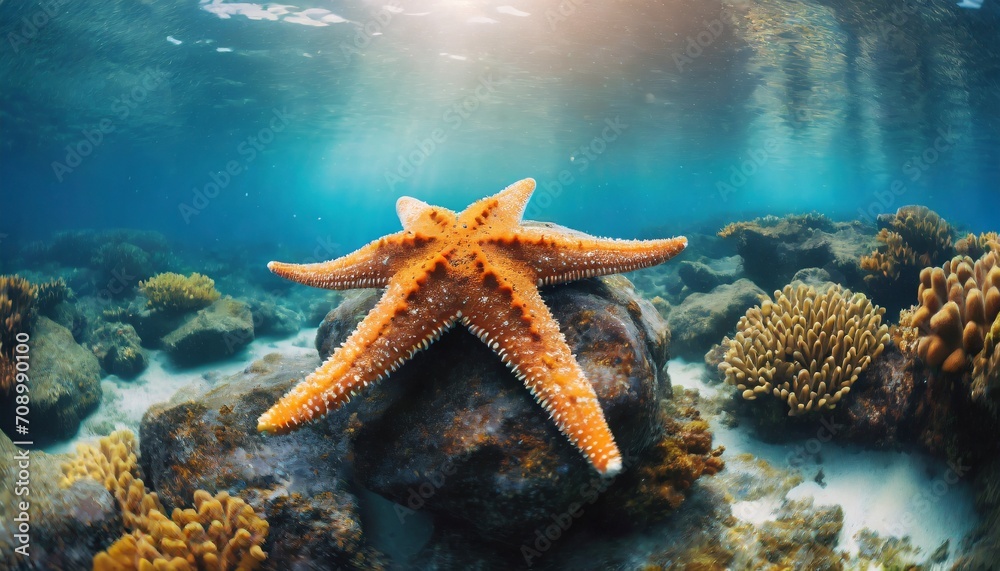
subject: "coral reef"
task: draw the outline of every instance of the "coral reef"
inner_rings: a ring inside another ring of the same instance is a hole
[[[130,244],[140,249],[156,260],[164,258],[168,255],[170,248],[165,237],[158,232],[129,229],[112,229],[108,230],[76,230],[57,233],[48,243],[34,243],[28,245],[22,254],[27,260],[52,261],[71,266],[93,261],[98,255],[99,250],[109,244]],[[105,250],[106,255],[111,250]]]
[[[72,292],[62,277],[57,279],[39,284],[37,288],[37,307],[39,312],[47,314],[57,305],[68,299],[72,296]]]
[[[745,274],[762,288],[773,289],[789,283],[796,272],[804,268],[816,267],[825,269],[839,281],[846,284],[860,283],[861,279],[856,259],[865,251],[870,249],[870,238],[859,232],[857,223],[834,222],[824,216],[815,214],[780,217],[769,216],[746,222],[731,223],[719,232],[719,236],[735,242],[737,251],[743,257]]]
[[[91,568],[94,553],[111,538],[119,536],[122,529],[122,519],[114,498],[102,484],[89,478],[80,479],[66,489],[58,484],[65,475],[60,465],[64,463],[63,455],[48,454],[40,450],[27,450],[16,447],[4,433],[0,432],[0,480],[6,484],[0,486],[0,559],[0,568],[6,571],[77,570]],[[14,522],[25,513],[20,503],[30,501],[30,548],[21,553],[14,551],[15,546],[20,547],[25,542],[14,539],[20,525]],[[18,493],[18,488],[26,484],[15,484],[23,475],[25,457],[30,459],[30,488]],[[30,490],[30,496],[23,494]]]
[[[889,340],[888,327],[882,324],[883,309],[873,305],[866,296],[835,286],[823,293],[801,284],[797,287],[788,286],[774,294],[775,300],[750,309],[739,321],[735,337],[730,341],[725,360],[719,367],[726,374],[726,382],[736,386],[746,400],[755,400],[760,394],[769,394],[788,403],[790,416],[810,411],[834,407],[848,392],[858,377],[883,350]]]
[[[136,440],[132,431],[121,430],[100,439],[97,446],[82,444],[77,445],[76,455],[62,465],[63,477],[60,481],[60,487],[67,488],[80,479],[89,478],[102,483],[113,495],[118,491],[121,476],[126,473],[138,474],[137,458],[135,454]]]
[[[214,497],[201,489],[194,493],[195,509],[175,509],[170,519],[164,515],[162,506],[155,501],[155,493],[145,497],[153,497],[153,502],[145,502],[144,511],[133,532],[124,536],[105,551],[97,554],[94,559],[94,571],[121,571],[151,569],[167,569],[179,571],[253,571],[267,558],[262,548],[269,530],[267,521],[258,516],[242,499],[233,497],[223,491]]]
[[[875,239],[882,245],[869,254],[859,258],[860,267],[866,274],[864,280],[875,298],[885,306],[896,310],[894,299],[904,299],[915,283],[922,268],[939,264],[954,255],[955,249],[952,243],[952,228],[938,214],[925,207],[912,205],[899,208],[896,213],[879,217],[880,230]]]
[[[992,251],[996,252],[1000,252],[1000,235],[996,232],[985,232],[977,235],[970,233],[955,243],[955,249],[959,255],[971,257],[973,259],[978,259],[988,252]]]
[[[0,276],[0,395],[7,393],[14,384],[15,370],[13,359],[18,334],[31,332],[35,314],[35,305],[38,291],[36,287],[26,280],[16,275],[10,276]]]
[[[985,403],[996,412],[1000,412],[1000,370],[1000,314],[994,320],[992,325],[986,335],[983,349],[973,360],[971,394],[974,400]]]
[[[124,526],[130,532],[93,558],[94,570],[120,571],[144,569],[196,570],[205,571],[241,570],[249,571],[257,568],[266,557],[262,547],[268,534],[268,523],[240,498],[234,498],[224,491],[214,496],[203,490],[194,491],[195,509],[174,509],[171,518],[165,517],[166,510],[156,494],[148,492],[142,480],[138,478],[139,470],[135,453],[135,436],[129,431],[117,431],[99,441],[98,446],[78,445],[76,455],[62,465],[63,477],[59,483],[62,488],[71,488],[78,480],[91,479],[102,483],[118,502]]]
[[[971,258],[958,256],[946,262],[939,268],[925,268],[920,274],[918,297],[919,306],[915,309],[907,322],[901,322],[901,327],[913,327],[921,333],[915,350],[921,359],[931,367],[949,373],[963,373],[971,368],[972,358],[984,349],[987,330],[1000,313],[1000,271],[999,254],[991,252],[974,262]]]
[[[187,276],[171,272],[158,274],[139,284],[139,288],[148,300],[148,307],[155,311],[181,313],[200,309],[208,306],[220,298],[220,294],[215,288],[215,281],[197,272]]]

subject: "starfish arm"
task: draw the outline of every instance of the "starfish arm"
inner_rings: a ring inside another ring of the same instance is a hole
[[[442,284],[427,280],[422,282],[407,275],[406,279],[394,279],[381,299],[343,344],[315,371],[297,385],[258,419],[258,430],[275,433],[286,433],[339,407],[374,381],[381,380],[435,340],[462,315],[450,307],[453,297]]]
[[[307,264],[293,264],[274,261],[268,263],[268,268],[277,275],[298,283],[319,288],[337,290],[360,288],[379,288],[387,286],[391,278],[407,260],[420,255],[433,239],[413,232],[403,231],[376,240],[351,253],[336,259],[324,262]]]
[[[460,320],[476,335],[491,348],[525,385],[571,443],[583,453],[598,472],[610,476],[621,470],[622,459],[593,388],[571,352],[557,323],[541,298],[534,283],[511,272],[498,272],[486,267],[484,287],[469,298],[468,309]]]
[[[442,207],[432,206],[415,198],[403,196],[397,200],[396,211],[405,230],[433,235],[442,231],[453,225],[456,219],[456,214],[452,211]]]
[[[512,184],[497,194],[480,200],[467,207],[459,216],[458,221],[462,224],[471,232],[485,227],[500,230],[512,229],[520,222],[528,202],[536,186],[534,179],[526,178]]]
[[[594,237],[579,233],[569,233],[550,228],[522,226],[517,231],[506,236],[488,239],[482,246],[491,260],[498,255],[506,255],[515,258],[534,270],[539,286],[563,283],[591,277],[628,272],[660,264],[677,255],[687,247],[687,239],[683,237],[653,240],[620,240]]]

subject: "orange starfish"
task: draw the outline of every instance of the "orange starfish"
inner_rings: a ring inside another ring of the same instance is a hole
[[[618,240],[597,238],[549,227],[521,225],[521,217],[535,186],[534,179],[523,179],[491,197],[481,199],[459,213],[403,196],[395,205],[404,230],[379,239],[346,256],[326,262],[302,265],[272,262],[267,265],[273,273],[301,284],[328,289],[387,288],[383,296],[347,340],[317,369],[259,418],[258,430],[277,433],[286,433],[339,407],[371,383],[383,379],[459,321],[486,343],[526,386],[562,432],[602,474],[613,475],[622,468],[622,458],[594,391],[537,290],[540,286],[635,270],[664,262],[687,247],[686,237],[658,240]]]

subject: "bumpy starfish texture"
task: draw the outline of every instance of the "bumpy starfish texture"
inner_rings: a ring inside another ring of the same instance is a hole
[[[487,344],[526,386],[569,441],[582,452],[598,472],[610,476],[621,470],[622,459],[595,393],[538,290],[540,286],[639,269],[659,264],[681,252],[688,245],[685,237],[657,240],[619,240],[598,238],[547,227],[521,225],[521,217],[536,184],[532,179],[521,180],[494,196],[481,199],[458,213],[403,196],[395,205],[404,230],[379,239],[346,256],[327,262],[301,265],[272,262],[267,265],[273,273],[301,284],[330,289],[386,288],[385,294],[346,341],[317,369],[259,418],[258,430],[285,434],[335,409],[375,381],[380,381],[459,322]]]

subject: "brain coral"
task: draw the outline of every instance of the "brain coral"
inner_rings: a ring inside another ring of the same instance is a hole
[[[960,373],[969,370],[970,360],[984,349],[988,329],[1000,312],[1000,265],[997,252],[990,252],[974,262],[971,258],[958,256],[946,262],[939,268],[926,268],[921,272],[918,293],[919,305],[913,313],[909,325],[921,331],[916,353],[930,366],[951,373]]]
[[[148,305],[151,309],[168,312],[182,312],[200,309],[209,305],[220,298],[220,294],[215,288],[215,281],[199,273],[194,273],[188,276],[170,272],[165,272],[157,275],[139,284],[142,292],[148,299]]]
[[[860,373],[882,352],[889,339],[888,327],[882,324],[883,309],[874,305],[863,294],[852,294],[839,286],[832,286],[822,294],[806,285],[790,286],[775,292],[775,300],[750,309],[739,321],[735,338],[729,341],[725,359],[719,366],[729,384],[736,385],[746,400],[754,400],[761,394],[769,393],[788,402],[790,417],[810,411],[834,407],[848,392]]]

